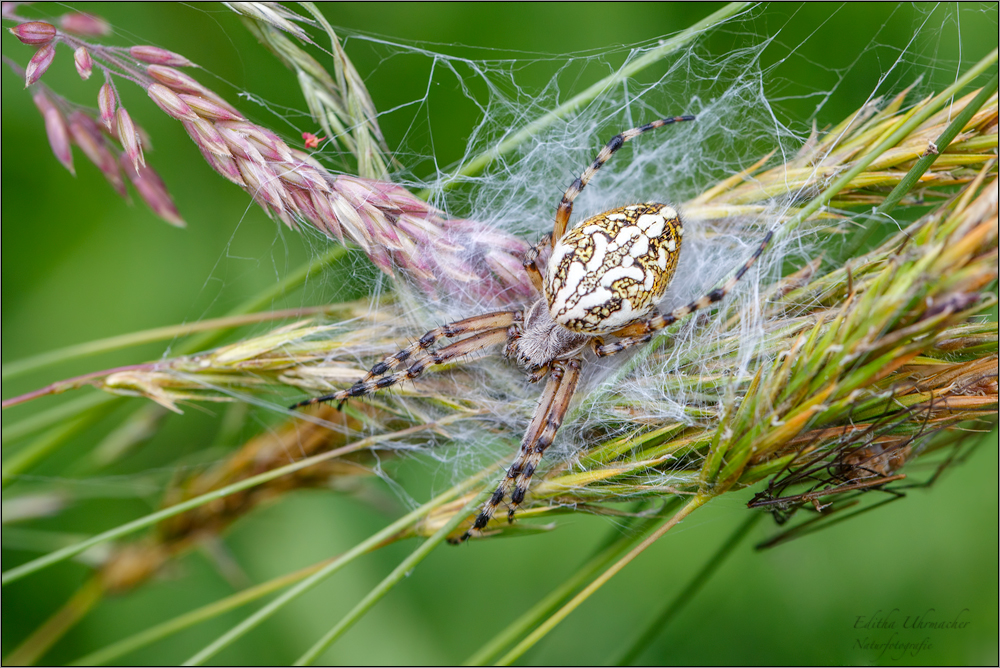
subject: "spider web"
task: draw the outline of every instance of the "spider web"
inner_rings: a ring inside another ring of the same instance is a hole
[[[455,46],[400,42],[345,30],[347,49],[369,48],[380,62],[372,78],[388,78],[396,62],[416,58],[425,61],[427,76],[424,96],[383,112],[380,123],[405,128],[394,158],[403,166],[393,177],[413,191],[429,192],[430,202],[452,216],[481,221],[532,243],[551,229],[555,206],[564,190],[613,134],[658,118],[694,113],[698,121],[664,128],[635,139],[605,165],[576,201],[571,226],[594,214],[626,204],[655,201],[674,205],[684,217],[684,202],[774,150],[772,165],[791,160],[816,128],[831,127],[860,107],[888,98],[915,83],[911,101],[953,80],[967,64],[962,58],[941,57],[971,17],[952,7],[895,8],[878,24],[860,26],[870,34],[868,43],[818,61],[809,57],[812,46],[833,40],[850,7],[830,7],[829,16],[817,21],[802,42],[784,43],[783,30],[800,19],[793,13],[778,29],[763,26],[774,17],[761,8],[750,9],[636,76],[616,85],[495,160],[483,172],[463,176],[460,169],[557,108],[588,83],[636,61],[659,46],[662,40],[564,56],[486,51],[485,57],[454,57]],[[712,359],[695,354],[717,343],[720,324],[735,315],[739,320],[740,343],[734,376],[748,375],[765,331],[759,307],[762,290],[790,268],[799,268],[828,245],[829,230],[804,227],[776,242],[715,313],[685,324],[671,341],[670,352],[616,380],[614,399],[633,406],[637,423],[697,422],[688,407],[704,388],[689,385],[683,389],[657,381],[683,368],[683,373],[696,378]],[[494,437],[498,422],[508,434],[522,434],[539,392],[495,354],[466,366],[473,379],[458,386],[466,400],[493,409],[491,417],[449,426],[445,440],[454,447],[427,449],[450,483],[484,461],[510,451],[511,443]],[[705,294],[748,258],[765,232],[796,200],[816,193],[790,193],[775,198],[766,214],[747,219],[686,222],[684,247],[674,280],[660,306],[664,312]],[[604,426],[610,415],[597,397],[608,397],[607,381],[628,355],[597,361],[589,357],[576,401],[581,407],[563,427],[546,461],[573,456],[593,428]],[[400,273],[395,287],[402,296],[402,332],[412,340],[431,327],[498,307],[472,291],[456,292],[443,299],[429,300]],[[433,109],[463,103],[479,113],[457,158],[447,154],[454,128],[437,129]],[[380,274],[368,292],[379,295],[393,286]],[[910,24],[900,35],[898,23],[904,15]],[[371,359],[358,359],[359,368],[370,366]],[[418,392],[427,375],[414,383]],[[542,79],[540,86],[520,82]]]
[[[576,201],[571,226],[593,214],[628,203],[658,201],[678,207],[713,184],[774,151],[773,165],[791,158],[807,140],[814,126],[829,128],[866,103],[890,97],[917,81],[912,100],[953,81],[975,56],[955,51],[972,22],[996,29],[995,5],[891,7],[878,22],[852,23],[852,6],[827,6],[821,15],[800,8],[783,13],[755,6],[574,110],[473,175],[456,177],[462,167],[550,113],[592,83],[646,56],[672,35],[648,41],[567,54],[496,50],[461,45],[412,42],[338,27],[347,52],[357,61],[375,63],[365,76],[398,165],[391,178],[413,191],[429,191],[429,201],[453,217],[480,221],[532,243],[550,229],[558,197],[612,135],[654,119],[691,112],[699,120],[650,132],[629,143],[601,170]],[[738,373],[745,373],[760,344],[763,326],[757,306],[761,290],[790,267],[797,268],[820,251],[825,239],[804,228],[772,246],[716,313],[696,327],[686,324],[671,341],[670,354],[632,372],[616,388],[617,396],[639,408],[635,422],[696,421],[686,408],[701,388],[674,389],[656,381],[677,371],[678,361],[714,344],[720,322],[738,314],[741,330]],[[446,485],[486,461],[506,456],[532,414],[539,390],[495,353],[465,367],[470,379],[457,385],[469,402],[486,407],[490,415],[449,425],[446,435],[393,445],[395,453],[427,452]],[[660,307],[667,310],[706,293],[750,255],[765,232],[793,198],[776,198],[768,215],[735,221],[688,221],[679,269]],[[338,300],[346,293],[399,294],[398,336],[413,339],[431,327],[497,307],[472,291],[450,294],[447,299],[429,300],[399,272],[395,282],[373,270],[364,255],[354,254],[352,286],[313,280],[301,296],[303,306]],[[562,430],[545,461],[569,457],[581,447],[585,434],[608,419],[605,402],[590,401],[628,357],[621,355],[597,362],[589,358],[575,404],[583,407]],[[271,127],[291,138],[315,127],[303,108],[280,103],[253,90],[241,91],[241,110],[274,118]],[[203,289],[214,302],[246,271],[244,260],[232,246],[224,251]],[[304,242],[316,258],[329,250],[331,241],[304,227],[302,237],[278,229],[272,265],[281,267],[285,247]],[[441,126],[435,111],[447,107],[463,108],[468,127]],[[401,76],[416,77],[419,94],[403,99],[393,97],[392,83]],[[396,398],[427,420],[443,415],[442,410],[408,398]],[[239,395],[265,412],[284,413],[285,404]],[[325,156],[332,168],[350,170],[350,160],[334,151]],[[359,348],[354,361],[360,369],[370,366],[372,358]],[[696,376],[705,368],[697,361],[684,367],[685,374]],[[207,307],[191,307],[196,321]]]

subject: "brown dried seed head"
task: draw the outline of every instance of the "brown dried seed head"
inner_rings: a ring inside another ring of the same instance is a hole
[[[59,22],[60,28],[68,32],[83,36],[89,36],[93,37],[106,36],[111,33],[110,27],[105,20],[92,14],[80,13],[67,13],[59,18]]]
[[[52,43],[48,43],[39,47],[34,55],[29,62],[25,70],[25,88],[37,82],[47,70],[51,64],[55,54],[55,45]]]
[[[42,45],[51,42],[55,37],[57,32],[55,26],[46,22],[36,21],[38,22],[26,22],[9,29],[12,34],[19,39],[22,43],[32,45]]]
[[[138,60],[149,64],[179,67],[190,67],[194,64],[183,56],[162,48],[146,45],[133,46],[129,49],[130,55]]]
[[[133,165],[135,170],[138,171],[140,167],[145,165],[144,157],[142,151],[140,140],[130,116],[124,107],[119,107],[115,115],[117,135],[126,154]]]
[[[193,121],[198,119],[197,115],[181,97],[164,85],[157,83],[152,83],[147,89],[147,93],[152,100],[166,113],[173,118],[180,120]]]
[[[98,96],[98,105],[100,118],[103,124],[107,127],[109,131],[114,131],[114,125],[115,113],[117,105],[117,97],[113,86],[109,83],[106,83],[101,86]]]
[[[74,63],[78,73],[82,79],[87,80],[91,76],[93,64],[89,51],[85,47],[81,46],[74,51]]]

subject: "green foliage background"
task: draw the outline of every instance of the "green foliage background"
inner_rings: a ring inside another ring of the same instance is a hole
[[[140,203],[131,207],[114,194],[97,171],[77,152],[75,180],[52,158],[40,117],[18,78],[5,68],[2,78],[2,358],[4,363],[62,346],[136,330],[220,315],[309,259],[317,248],[267,219],[248,196],[210,171],[178,124],[162,115],[136,86],[120,85],[125,104],[154,139],[149,159],[168,185],[189,227],[179,230],[160,222]],[[641,658],[643,662],[674,664],[998,663],[998,468],[995,430],[966,463],[949,470],[932,490],[913,490],[904,501],[762,554],[750,548],[776,530],[769,520],[760,523],[723,569]],[[889,76],[893,92],[922,74],[927,88],[938,90],[997,44],[996,4],[917,6],[871,3],[844,6],[819,4],[759,7],[750,20],[709,36],[705,48],[720,55],[756,37],[778,36],[765,53],[765,65],[778,63],[768,85],[786,119],[807,118],[818,102],[808,92],[836,90],[819,114],[819,125],[835,123],[860,105],[911,40],[903,65]],[[324,657],[332,663],[456,663],[575,571],[615,525],[605,519],[575,515],[549,534],[438,550]],[[715,10],[715,4],[429,4],[330,4],[323,9],[335,26],[423,44],[429,49],[477,59],[615,49],[606,61],[617,66],[625,56],[618,46],[670,34]],[[117,27],[116,44],[151,43],[182,53],[208,70],[198,75],[253,117],[291,138],[313,128],[293,76],[251,38],[229,11],[218,5],[115,4],[87,6]],[[586,664],[614,661],[749,511],[739,495],[713,503],[640,557],[524,658],[529,663]],[[120,409],[72,442],[20,484],[57,479],[87,497],[59,517],[32,523],[33,528],[88,534],[111,527],[155,508],[177,457],[201,452],[216,442],[222,410],[189,409],[131,456],[97,479],[79,480],[79,459],[135,405]],[[360,496],[314,491],[296,493],[241,520],[224,537],[236,560],[255,583],[346,550],[397,516],[401,505],[386,484],[371,478]],[[63,662],[233,591],[201,553],[191,553],[166,575],[126,597],[105,600],[47,656],[46,662]],[[347,611],[413,548],[403,543],[363,558],[217,657],[222,663],[282,663],[292,660]],[[408,132],[408,114],[389,114],[381,120],[388,144],[450,165],[462,156],[469,130],[480,120],[477,107],[443,82],[428,94],[429,129]],[[89,574],[85,566],[66,562],[3,589],[3,655],[8,653],[62,603]],[[423,97],[429,59],[403,55],[384,62],[370,44],[348,38],[346,48],[381,111]],[[6,398],[69,375],[160,356],[165,346],[155,343],[4,382]],[[239,611],[127,657],[129,663],[181,662],[244,616]],[[370,272],[359,255],[320,282],[274,303],[276,309],[360,296],[352,271]],[[76,102],[93,104],[100,81],[80,82],[68,52],[61,51],[43,81]],[[430,459],[400,464],[393,476],[416,498],[443,479]],[[967,628],[918,632],[901,628],[903,618],[928,612],[937,620],[963,615]],[[859,649],[858,642],[926,639],[932,646],[915,656]],[[542,87],[562,62],[559,58],[519,71],[519,85]],[[857,629],[857,619],[895,610],[896,632]],[[564,72],[565,93],[577,92],[607,71]],[[4,425],[65,399],[51,398],[3,412]],[[31,52],[4,31],[2,53],[24,64]],[[3,546],[4,571],[38,555]],[[280,416],[264,412],[247,422],[244,439]],[[279,115],[241,99],[223,81],[266,101]],[[414,166],[417,174],[429,174],[430,163]],[[127,490],[151,481],[137,497]],[[22,445],[5,445],[5,458]]]

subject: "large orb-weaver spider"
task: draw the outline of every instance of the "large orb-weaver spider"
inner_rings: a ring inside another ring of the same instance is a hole
[[[676,122],[696,120],[694,116],[686,115],[656,121],[618,134],[602,148],[593,163],[568,187],[558,207],[553,229],[522,260],[538,297],[526,310],[497,311],[459,320],[427,332],[419,340],[373,366],[367,375],[348,389],[302,401],[291,408],[367,395],[418,376],[432,366],[448,363],[503,343],[506,355],[527,371],[533,383],[549,376],[532,419],[522,439],[518,455],[462,540],[483,530],[509,493],[508,520],[512,520],[528,489],[533,474],[560,427],[575,390],[585,349],[589,346],[597,356],[609,356],[650,340],[655,332],[725,297],[760,256],[772,237],[769,231],[755,252],[722,286],[665,315],[655,308],[671,281],[681,249],[683,226],[676,210],[665,204],[652,203],[624,206],[593,216],[567,231],[574,200],[594,175],[624,143],[645,132]],[[431,351],[441,339],[465,336],[453,343]],[[551,255],[542,267],[541,250],[551,242]],[[613,335],[618,340],[606,344],[602,336]]]

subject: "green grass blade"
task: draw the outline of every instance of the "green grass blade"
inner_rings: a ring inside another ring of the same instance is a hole
[[[338,449],[312,456],[297,462],[254,476],[161,510],[92,537],[74,545],[54,552],[4,572],[0,584],[6,585],[47,567],[72,557],[96,545],[119,538],[215,500],[306,468],[321,462],[373,446],[377,443],[413,433],[415,429],[428,429],[440,424],[439,422],[363,439]]]
[[[372,536],[342,555],[336,560],[307,578],[221,636],[190,658],[184,665],[199,665],[210,658],[264,621],[290,602],[313,588],[338,570],[358,557],[409,528],[414,522],[476,483],[484,476],[493,471],[492,467],[468,479],[421,506]]]
[[[654,543],[668,531],[692,512],[706,503],[713,497],[705,495],[697,495],[667,520],[648,537],[600,575],[572,599],[551,616],[494,665],[508,666],[520,657],[553,629],[574,610],[616,574]]]
[[[664,628],[697,594],[700,590],[711,578],[757,522],[763,517],[765,513],[752,511],[749,517],[739,526],[734,531],[712,556],[691,579],[683,590],[668,604],[647,629],[613,665],[633,665],[635,661],[657,636],[662,632]]]
[[[301,580],[336,560],[335,558],[318,563],[249,588],[181,615],[128,637],[89,654],[69,664],[77,666],[105,665],[122,656],[205,621],[247,604]]]
[[[843,256],[843,260],[855,257],[866,244],[877,227],[881,217],[893,210],[906,194],[916,185],[920,178],[939,157],[939,153],[929,153],[919,159],[873,213],[871,222],[859,231],[856,241],[849,245]],[[935,145],[942,151],[949,146],[966,125],[997,89],[999,76],[994,75],[991,81],[982,88],[973,100],[963,108],[935,141]]]
[[[510,152],[562,119],[572,115],[603,93],[680,49],[698,36],[751,6],[751,2],[731,2],[658,46],[612,74],[597,82],[549,112],[524,127],[499,144],[475,157],[443,182],[442,187],[451,188],[461,183],[462,177],[468,177],[479,173],[497,159]],[[416,196],[426,199],[430,194],[429,190],[420,191]]]
[[[289,318],[302,318],[313,315],[324,314],[337,310],[337,305],[330,306],[311,307],[256,313],[233,315],[189,323],[159,327],[77,344],[54,350],[13,362],[4,366],[1,377],[5,380],[25,373],[72,360],[158,341],[174,339],[196,333],[221,329],[229,330],[249,324]]]
[[[349,629],[369,610],[439,545],[473,510],[486,499],[490,490],[486,489],[455,514],[437,531],[404,560],[377,586],[370,592],[342,619],[295,662],[295,666],[312,665],[324,651]]]
[[[34,465],[56,450],[69,438],[90,426],[95,422],[105,416],[116,404],[110,402],[94,403],[90,404],[90,409],[77,417],[61,421],[33,442],[19,450],[15,454],[4,461],[0,470],[0,485],[5,486],[26,470]]]
[[[960,77],[954,83],[932,99],[927,105],[912,115],[885,139],[859,159],[818,196],[805,205],[796,215],[775,232],[775,240],[788,234],[820,208],[828,204],[832,198],[842,190],[883,153],[897,144],[932,115],[951,98],[997,62],[998,50],[994,50]]]
[[[463,665],[468,666],[485,665],[494,660],[505,649],[526,633],[560,605],[575,591],[602,569],[608,565],[648,532],[659,520],[658,516],[642,519],[623,529],[615,527],[613,539],[606,543],[568,579],[531,608],[520,616],[468,658]]]
[[[270,305],[273,301],[290,291],[302,286],[308,280],[317,275],[328,266],[346,256],[351,251],[343,246],[336,246],[316,259],[304,264],[280,281],[260,292],[231,310],[226,317],[234,317],[247,314]],[[92,397],[75,401],[39,414],[4,428],[4,442],[39,430],[53,423],[86,413],[96,408],[111,408],[124,401],[126,397],[104,395],[100,399]],[[233,327],[228,327],[205,332],[178,346],[177,355],[189,354],[208,348],[224,337]],[[44,456],[53,452],[77,431],[68,430],[58,434],[52,434],[43,446],[37,446]],[[27,467],[18,464],[17,470],[22,471]],[[35,463],[40,458],[34,457],[30,463]]]
[[[0,442],[5,445],[11,442],[42,430],[54,424],[74,418],[102,404],[115,401],[122,398],[101,392],[92,392],[81,397],[68,401],[53,408],[42,411],[9,426],[4,425]]]

